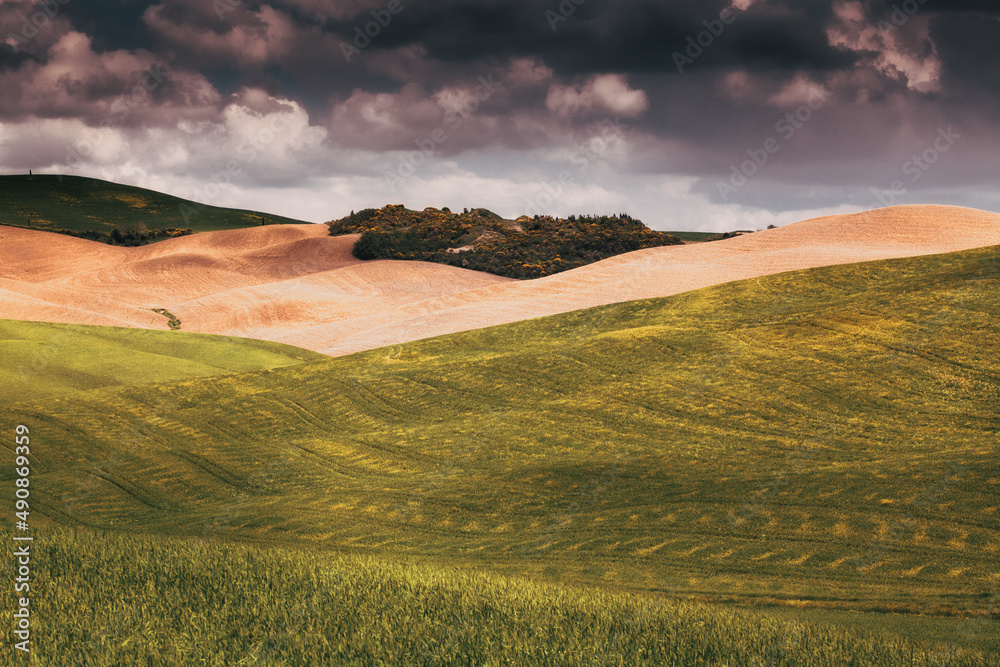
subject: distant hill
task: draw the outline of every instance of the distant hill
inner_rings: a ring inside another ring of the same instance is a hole
[[[120,245],[139,245],[161,239],[191,233],[236,229],[269,224],[295,224],[303,221],[246,210],[215,207],[141,188],[85,177],[53,175],[0,175],[0,224],[57,232]]]
[[[123,248],[14,227],[0,230],[0,318],[166,329],[170,318],[149,310],[163,308],[182,321],[182,331],[242,336],[281,342],[335,356],[435,336],[618,302],[667,296],[733,281],[812,267],[942,253],[1000,244],[1000,214],[951,207],[913,206],[809,220],[718,242],[654,248],[625,254],[538,280],[517,280],[430,262],[360,261],[351,254],[359,235],[330,236],[328,225],[277,225],[198,234],[143,248]]]
[[[454,214],[448,209],[427,208],[420,212],[407,209],[401,205],[390,205],[379,209],[366,209],[329,223],[331,236],[362,233],[354,247],[354,255],[360,259],[396,259],[428,261],[462,267],[512,278],[540,278],[640,249],[683,244],[681,239],[665,232],[651,230],[640,221],[627,215],[556,218],[548,216],[522,217],[512,222],[482,207]]]

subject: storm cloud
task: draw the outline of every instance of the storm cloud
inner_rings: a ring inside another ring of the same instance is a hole
[[[150,4],[120,0],[5,0],[0,8],[0,170],[77,173],[152,187],[216,204],[257,208],[321,222],[366,206],[486,206],[512,217],[543,201],[551,213],[627,212],[660,229],[722,229],[783,223],[822,213],[858,210],[888,203],[894,182],[906,184],[892,202],[958,204],[1000,211],[997,193],[1000,99],[995,73],[1000,69],[1000,10],[994,2],[927,0],[441,0],[272,0],[164,0]]]

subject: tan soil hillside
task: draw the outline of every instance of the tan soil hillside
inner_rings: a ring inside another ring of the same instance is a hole
[[[797,269],[881,259],[941,253],[1000,244],[1000,215],[969,209],[934,206],[906,206],[858,214],[819,218],[719,242],[642,250],[538,280],[517,281],[430,263],[391,261],[360,262],[349,254],[355,237],[328,237],[325,226],[278,226],[200,234],[129,250],[47,233],[0,227],[0,318],[166,328],[166,319],[148,310],[162,307],[180,317],[184,331],[227,334],[283,342],[333,355],[621,301],[669,295],[726,282]]]
[[[404,303],[501,283],[508,279],[439,265],[392,262],[364,263],[350,255],[356,237],[329,237],[326,226],[287,225],[208,233],[168,240],[140,248],[120,248],[60,235],[0,226],[0,318],[167,329],[167,319],[149,309],[164,308],[180,317],[184,331],[246,335],[249,328],[272,327],[277,335],[305,325],[392,309]]]

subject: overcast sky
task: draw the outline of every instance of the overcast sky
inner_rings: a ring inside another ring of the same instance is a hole
[[[781,224],[832,212],[850,212],[892,203],[942,203],[1000,211],[1000,3],[993,0],[535,0],[161,0],[0,0],[0,173],[75,173],[147,187],[217,205],[253,208],[312,221],[326,221],[362,208],[400,202],[412,208],[483,206],[510,217],[525,213],[628,213],[659,229],[723,230]]]

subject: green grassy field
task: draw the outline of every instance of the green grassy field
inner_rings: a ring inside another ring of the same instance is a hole
[[[827,268],[739,282],[668,298],[621,304],[280,368],[74,392],[44,402],[28,393],[4,411],[10,433],[18,422],[32,428],[32,521],[257,545],[289,545],[314,554],[360,554],[611,591],[721,604],[789,609],[850,627],[845,611],[864,612],[865,621],[921,637],[924,618],[874,612],[911,612],[942,617],[930,635],[940,644],[994,648],[1000,580],[1000,467],[997,442],[1000,372],[1000,249]],[[949,660],[900,662],[888,657],[867,664],[960,664]],[[75,338],[59,343],[75,357]],[[223,568],[221,578],[242,576]]]
[[[19,402],[33,402],[81,396],[82,392],[106,388],[119,388],[159,382],[176,382],[196,378],[265,370],[325,359],[324,355],[281,344],[242,338],[168,332],[152,330],[0,320],[0,400],[4,406]]]
[[[862,629],[846,631],[830,625],[667,600],[561,586],[364,556],[165,538],[59,531],[41,534],[35,546],[32,597],[35,650],[28,664],[83,664],[95,667],[127,665],[303,665],[440,667],[445,666],[493,666],[690,667],[696,665],[809,665],[814,667],[952,665],[984,666],[1000,664],[969,647],[940,645]]]
[[[120,224],[142,223],[150,230],[173,228],[188,228],[196,233],[259,226],[263,224],[290,224],[302,221],[252,211],[209,206],[149,190],[85,177],[48,175],[0,175],[0,224],[35,228],[47,231],[65,229],[80,233],[90,230],[107,234]]]

